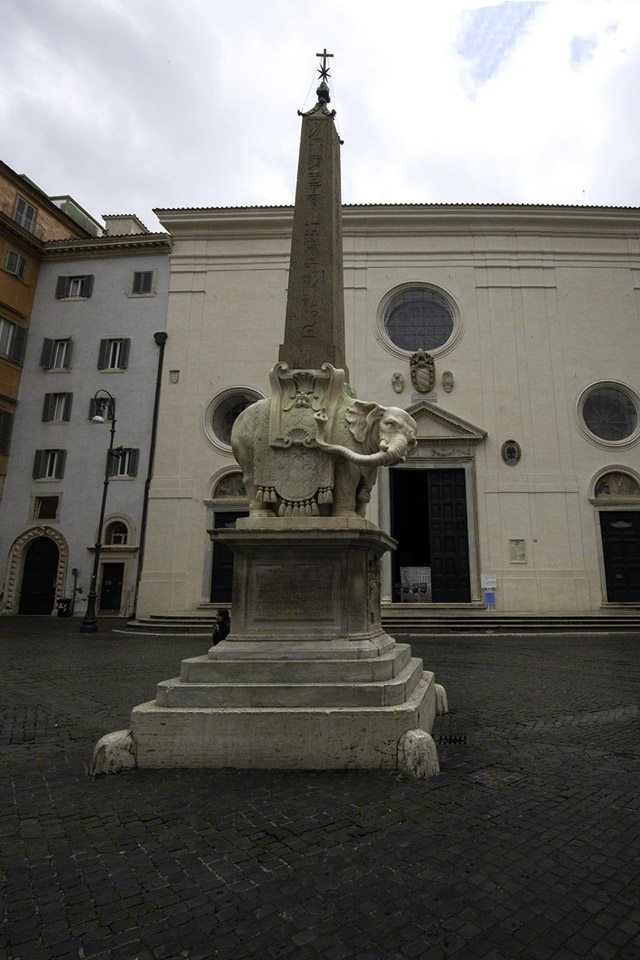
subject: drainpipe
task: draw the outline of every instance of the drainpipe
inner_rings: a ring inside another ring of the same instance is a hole
[[[165,332],[156,332],[153,336],[156,344],[159,348],[156,383],[149,453],[148,471],[145,483],[143,504],[140,533],[139,549],[136,582],[133,607],[131,618],[135,618],[137,609],[138,596],[143,566],[146,535],[149,495],[150,487],[153,475],[153,471],[157,433],[158,416],[165,345],[169,335]]]

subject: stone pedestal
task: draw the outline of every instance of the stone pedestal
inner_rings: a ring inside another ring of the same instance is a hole
[[[134,708],[130,723],[139,767],[254,767],[323,769],[340,768],[397,768],[400,742],[407,730],[430,732],[436,710],[435,676],[423,670],[422,661],[412,657],[410,648],[385,634],[380,623],[380,556],[395,545],[392,539],[362,518],[248,518],[237,522],[237,529],[211,532],[234,550],[234,595],[232,629],[228,638],[203,656],[183,661],[179,677],[159,683],[155,701]]]

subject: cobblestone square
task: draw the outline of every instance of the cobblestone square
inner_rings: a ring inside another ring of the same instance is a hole
[[[93,779],[87,775],[93,747],[102,733],[126,727],[131,706],[153,698],[156,682],[178,674],[180,659],[205,653],[207,638],[128,635],[124,621],[102,621],[97,635],[80,634],[76,620],[25,617],[0,619],[4,695],[0,711],[2,750],[0,833],[4,888],[1,960],[193,960],[255,958],[394,960],[516,960],[640,960],[640,639],[622,635],[406,638],[447,690],[451,712],[435,723],[442,775],[423,782],[393,773],[202,770],[135,771]]]

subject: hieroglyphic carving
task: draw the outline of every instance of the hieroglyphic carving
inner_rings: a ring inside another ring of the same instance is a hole
[[[333,582],[334,566],[329,562],[310,565],[298,564],[290,566],[281,565],[258,568],[255,575],[254,594],[254,615],[256,619],[263,619],[324,621],[333,619],[333,611],[327,608],[326,600],[331,594]]]

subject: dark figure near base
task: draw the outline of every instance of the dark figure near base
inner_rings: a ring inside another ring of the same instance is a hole
[[[216,621],[213,628],[213,645],[215,645],[226,638],[230,631],[230,620],[229,611],[225,609],[218,609],[215,616]]]

